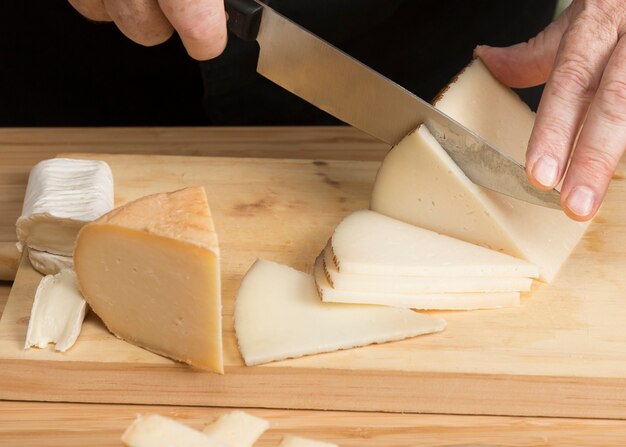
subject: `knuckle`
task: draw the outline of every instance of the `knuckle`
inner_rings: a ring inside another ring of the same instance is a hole
[[[572,132],[570,131],[570,127],[560,116],[555,116],[547,120],[543,120],[540,124],[536,126],[532,140],[541,142],[540,147],[546,152],[554,155],[569,151],[572,141]]]
[[[619,160],[616,156],[609,152],[595,148],[587,148],[585,151],[576,157],[575,162],[576,169],[585,173],[586,177],[600,181],[612,175],[618,164]]]
[[[572,95],[577,98],[580,97],[589,98],[594,95],[596,81],[595,80],[596,76],[583,60],[570,56],[554,69],[553,80],[555,84],[555,92],[563,98],[567,95]]]
[[[622,127],[626,127],[626,82],[619,79],[611,79],[603,85],[596,98],[597,109],[601,117],[611,125]]]

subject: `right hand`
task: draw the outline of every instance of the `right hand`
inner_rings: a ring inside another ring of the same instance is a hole
[[[211,59],[221,54],[227,43],[226,18],[223,0],[67,0],[83,16],[95,21],[113,21],[124,35],[135,42],[147,46],[157,45],[169,39],[175,30],[179,35],[187,51],[192,58],[199,60]]]

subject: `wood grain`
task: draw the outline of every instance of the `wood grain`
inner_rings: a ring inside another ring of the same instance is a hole
[[[336,443],[341,446],[394,447],[408,446],[421,447],[485,447],[489,446],[512,447],[550,446],[555,447],[622,447],[626,438],[626,421],[468,416],[416,415],[248,409],[250,413],[270,421],[271,427],[256,444],[260,447],[276,446],[284,434],[298,435]],[[121,447],[119,440],[122,432],[138,413],[158,413],[178,420],[198,429],[230,409],[111,405],[55,404],[15,402],[0,402],[0,445],[15,447],[84,447]]]
[[[15,242],[0,242],[0,281],[12,281],[16,275],[21,255],[17,249]]]
[[[124,156],[100,156],[112,165],[120,203],[152,192],[171,190],[188,185],[205,184],[220,237],[223,256],[226,375],[220,376],[202,373],[174,363],[111,337],[93,315],[87,321],[78,343],[68,354],[21,349],[31,302],[39,277],[25,262],[20,271],[0,325],[0,399],[239,406],[412,412],[626,418],[626,307],[624,303],[626,256],[624,252],[626,209],[623,205],[626,192],[622,165],[602,212],[553,285],[536,286],[519,308],[472,312],[438,312],[450,322],[445,333],[400,342],[290,360],[253,368],[244,367],[237,351],[232,324],[233,299],[241,277],[256,257],[263,257],[307,271],[338,221],[350,211],[366,206],[378,163],[371,162]]]

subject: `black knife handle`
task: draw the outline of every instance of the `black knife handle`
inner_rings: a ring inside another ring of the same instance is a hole
[[[228,17],[227,25],[229,30],[239,38],[246,41],[252,41],[256,40],[260,25],[263,7],[254,0],[225,0],[224,4]]]

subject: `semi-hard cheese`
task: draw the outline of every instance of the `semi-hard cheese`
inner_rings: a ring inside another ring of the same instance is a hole
[[[237,295],[235,305],[235,328],[240,350],[246,365],[255,365],[278,360],[403,339],[423,334],[442,331],[445,327],[445,320],[419,314],[406,309],[377,306],[325,303],[320,300],[313,277],[283,265],[264,260],[258,260],[245,275]]]
[[[424,126],[420,126],[389,152],[378,173],[371,201],[371,209],[406,222],[526,259],[539,266],[542,279],[549,281],[553,279],[582,236],[588,224],[571,221],[562,211],[537,206],[482,189],[470,181],[441,147]],[[474,60],[441,95],[436,106],[507,153],[518,162],[522,163],[534,121],[534,114],[513,92],[496,81],[479,60]]]
[[[297,436],[289,435],[285,435],[280,443],[280,447],[339,447],[335,444],[329,443]]]
[[[78,288],[75,275],[72,270],[66,269],[55,275],[45,276],[41,281],[36,292],[30,316],[25,343],[25,349],[35,346],[39,348],[44,348],[50,343],[54,343],[57,351],[63,352],[70,348],[75,342],[80,333],[87,308],[86,303]]]
[[[537,277],[538,267],[523,260],[412,225],[370,210],[359,210],[346,217],[336,228],[330,242],[336,266],[339,272],[344,273],[379,275],[399,275],[430,277],[476,276],[493,277],[497,276],[508,277]]]
[[[92,221],[111,210],[114,205],[113,176],[109,167],[104,161],[57,158],[43,161],[34,166],[30,173],[21,216],[16,223],[17,236],[20,244],[38,250],[65,256],[71,256],[78,232],[85,223]]]
[[[34,269],[45,275],[54,275],[65,269],[73,269],[73,258],[70,256],[64,256],[37,250],[32,248],[27,248],[29,260]]]
[[[138,415],[136,419],[126,430],[123,434],[121,440],[125,446],[130,447],[230,447],[211,439],[202,433],[174,420],[158,415]]]
[[[204,434],[211,439],[219,443],[232,447],[251,447],[258,439],[269,427],[269,422],[265,420],[241,411],[234,411],[220,416],[216,421],[209,425],[204,430]]]
[[[323,252],[323,270],[332,288],[340,290],[385,292],[398,293],[456,293],[479,292],[514,292],[529,291],[532,284],[532,278],[517,276],[486,276],[416,276],[387,274],[383,275],[345,273],[338,271],[330,245]]]
[[[331,303],[342,303],[371,304],[425,310],[469,310],[508,307],[519,305],[520,292],[459,293],[408,293],[390,292],[383,289],[373,289],[366,291],[358,291],[333,288],[324,272],[322,255],[316,260],[315,273],[315,280],[319,295],[324,302]]]
[[[92,309],[102,320],[111,332],[123,339],[162,355],[212,371],[223,373],[220,282],[220,265],[218,241],[203,187],[195,187],[174,192],[147,196],[116,209],[94,222],[83,227],[79,234],[74,255],[75,267],[80,288]]]

